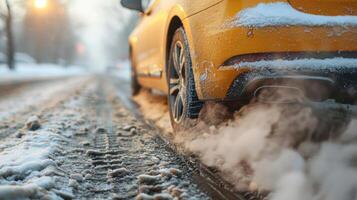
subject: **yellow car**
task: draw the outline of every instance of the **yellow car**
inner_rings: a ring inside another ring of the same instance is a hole
[[[137,26],[130,36],[129,40],[132,65],[132,88],[135,95],[141,87],[158,89],[168,94],[171,120],[174,128],[178,128],[184,125],[188,119],[197,118],[204,102],[209,100],[216,101],[222,101],[247,102],[263,88],[276,87],[302,91],[311,99],[321,101],[332,98],[339,102],[352,103],[357,95],[357,0],[122,0],[121,4],[127,8],[139,11],[141,18]]]

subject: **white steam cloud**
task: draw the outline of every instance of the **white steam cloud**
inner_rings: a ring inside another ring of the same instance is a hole
[[[199,156],[206,165],[219,169],[220,175],[235,186],[237,190],[264,193],[269,192],[268,199],[275,200],[357,200],[357,121],[353,120],[348,124],[348,118],[341,114],[342,122],[335,119],[337,113],[323,112],[314,112],[309,108],[300,105],[276,104],[254,104],[246,106],[234,115],[230,120],[226,120],[228,109],[219,104],[207,103],[201,112],[199,124],[191,130],[180,133],[170,133],[170,124],[168,116],[167,104],[164,97],[160,98],[145,91],[138,95],[135,99],[146,118],[155,122],[157,126],[167,131],[165,136],[169,137],[186,150]],[[268,94],[275,98],[300,99],[288,94],[282,96]],[[152,114],[153,107],[158,113]],[[263,98],[267,94],[262,93]],[[321,118],[327,120],[321,122]],[[330,116],[334,117],[329,120]]]
[[[235,115],[233,120],[217,128],[211,127],[204,133],[187,142],[187,138],[181,139],[188,150],[195,152],[200,155],[205,164],[219,168],[228,181],[232,182],[238,190],[249,191],[270,191],[269,199],[276,200],[357,200],[357,124],[354,120],[346,130],[331,137],[331,133],[325,132],[330,137],[324,137],[324,130],[331,130],[331,126],[325,129],[311,109],[300,106],[272,105],[262,105],[249,106]],[[184,133],[192,137],[191,133]]]

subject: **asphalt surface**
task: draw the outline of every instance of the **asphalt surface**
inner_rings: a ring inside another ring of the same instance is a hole
[[[49,159],[55,163],[55,171],[50,175],[56,178],[55,184],[40,196],[40,192],[26,196],[30,199],[44,199],[51,194],[64,199],[213,199],[199,188],[193,177],[194,169],[187,165],[185,159],[178,155],[161,139],[157,135],[157,131],[140,120],[134,104],[128,99],[128,91],[122,91],[128,89],[124,83],[120,89],[109,79],[102,76],[95,77],[80,77],[63,80],[52,80],[37,82],[29,82],[14,86],[10,84],[7,88],[7,92],[1,95],[0,104],[0,154],[20,142],[24,135],[35,133],[26,129],[26,123],[28,119],[35,115],[39,117],[41,125],[40,131],[53,131],[60,136],[57,142],[58,146],[56,153],[51,154]],[[11,181],[12,177],[4,177],[0,182],[0,194],[9,194],[1,192],[7,181]],[[25,175],[16,184],[20,185],[30,177]],[[10,196],[3,195],[0,199],[11,199]]]

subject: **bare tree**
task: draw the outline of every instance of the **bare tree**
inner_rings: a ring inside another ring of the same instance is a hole
[[[15,68],[15,58],[14,60],[15,52],[14,38],[13,27],[13,20],[12,9],[9,0],[3,0],[5,1],[6,13],[1,13],[1,18],[4,19],[5,23],[5,30],[7,41],[7,64],[10,70],[14,70]]]
[[[32,5],[30,4],[27,6],[23,21],[23,34],[21,44],[18,48],[21,52],[25,52],[35,58],[38,63],[58,63],[63,62],[68,63],[72,63],[74,59],[76,39],[73,27],[72,28],[67,4],[60,0],[52,0],[48,2],[47,7],[40,10]]]

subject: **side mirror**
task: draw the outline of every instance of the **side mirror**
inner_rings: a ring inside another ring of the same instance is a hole
[[[120,2],[122,6],[129,9],[134,10],[141,12],[144,12],[142,4],[142,0],[121,0]]]

